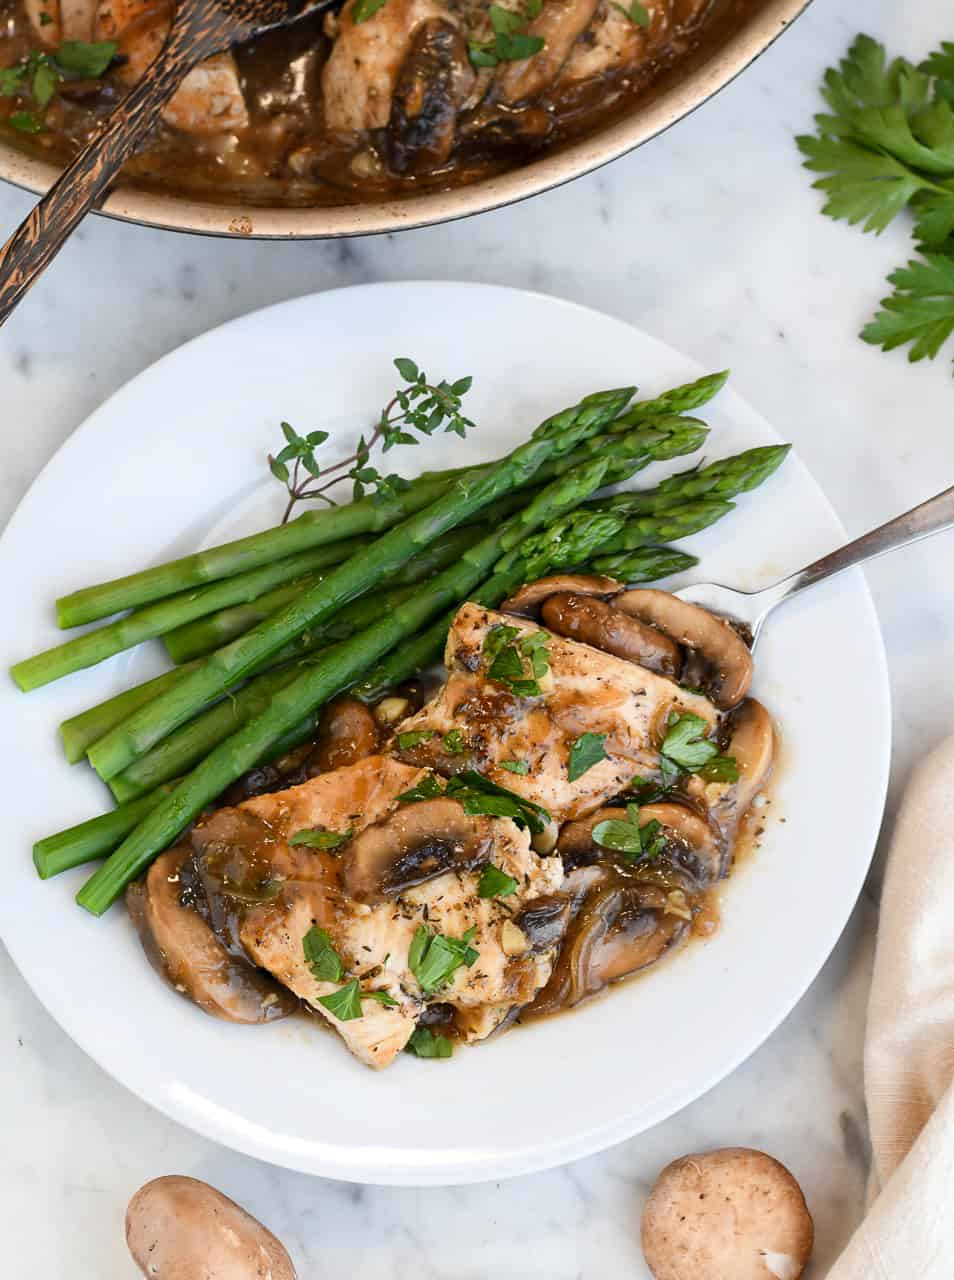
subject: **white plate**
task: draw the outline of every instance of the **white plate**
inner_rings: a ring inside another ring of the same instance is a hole
[[[385,1074],[367,1071],[330,1038],[298,1019],[265,1028],[240,1028],[210,1019],[171,992],[148,966],[122,907],[97,922],[72,904],[82,870],[43,884],[34,875],[29,848],[35,839],[106,808],[104,789],[86,768],[66,766],[55,733],[59,721],[160,669],[158,643],[25,696],[4,679],[0,693],[6,867],[0,903],[0,931],[25,979],[68,1034],[121,1083],[173,1118],[226,1145],[283,1166],[352,1181],[412,1185],[464,1183],[534,1171],[594,1152],[668,1117],[721,1079],[767,1038],[815,977],[843,928],[868,868],[882,813],[889,751],[889,694],[879,629],[864,581],[857,572],[805,595],[770,624],[759,649],[755,691],[779,720],[783,735],[782,766],[761,850],[726,887],[722,928],[715,938],[586,1008],[435,1064],[403,1057]],[[227,324],[167,356],[120,391],[72,436],[34,484],[0,541],[0,596],[10,604],[4,658],[10,662],[57,641],[51,601],[62,592],[275,522],[282,496],[263,465],[283,417],[302,430],[324,427],[343,443],[371,421],[395,385],[392,356],[410,355],[435,376],[475,375],[468,411],[482,425],[465,443],[447,436],[400,459],[427,468],[498,456],[543,417],[594,389],[637,381],[648,394],[700,374],[694,362],[620,321],[546,297],[473,284],[372,285],[298,299]],[[761,492],[740,499],[737,512],[693,542],[706,576],[743,585],[768,581],[844,541],[844,531],[813,479],[794,456]],[[706,454],[719,457],[778,437],[737,394],[728,390],[703,412],[713,429]]]

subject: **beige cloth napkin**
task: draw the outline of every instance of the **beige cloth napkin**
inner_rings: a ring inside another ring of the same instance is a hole
[[[872,1202],[867,1216],[827,1280],[951,1280],[954,1275],[954,738],[938,747],[917,769],[903,803],[892,842],[884,885],[865,1048],[865,1085],[873,1155]]]

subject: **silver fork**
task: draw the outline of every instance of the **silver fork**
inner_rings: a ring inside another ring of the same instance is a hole
[[[954,486],[898,517],[875,529],[772,585],[756,591],[746,591],[711,583],[695,584],[674,592],[677,597],[747,624],[752,633],[754,646],[769,615],[780,605],[805,589],[866,561],[954,527]]]

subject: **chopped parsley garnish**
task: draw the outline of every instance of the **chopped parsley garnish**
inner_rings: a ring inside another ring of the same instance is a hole
[[[405,1047],[405,1051],[420,1058],[429,1059],[446,1059],[451,1057],[453,1053],[453,1044],[448,1038],[425,1027],[418,1027],[413,1033]]]
[[[79,40],[63,42],[53,55],[55,62],[62,68],[83,78],[99,78],[106,71],[118,51],[118,44],[113,41],[87,42]]]
[[[43,121],[32,112],[28,111],[19,111],[11,114],[8,118],[8,122],[13,128],[26,133],[40,133],[44,128]]]
[[[438,798],[444,794],[444,790],[438,777],[434,774],[427,774],[418,784],[397,796],[398,803],[413,803]]]
[[[463,754],[465,750],[465,743],[462,733],[458,730],[450,730],[442,739],[442,748],[449,753],[454,755]]]
[[[455,939],[430,930],[427,925],[420,925],[416,930],[408,953],[408,965],[426,996],[445,984],[462,965],[472,966],[479,957],[478,951],[469,945],[475,931],[473,928],[467,930],[462,938]]]
[[[627,790],[634,795],[640,805],[655,803],[665,799],[670,795],[669,787],[657,785],[652,779],[636,776],[631,780]]]
[[[288,843],[292,846],[304,846],[320,850],[333,850],[349,840],[353,834],[353,829],[348,829],[343,832],[334,832],[319,828],[300,830],[291,837]]]
[[[651,24],[651,17],[645,6],[637,0],[633,0],[628,8],[623,3],[618,3],[614,1],[614,7],[622,13],[633,23],[643,28],[648,28]]]
[[[660,822],[656,818],[640,826],[640,807],[636,804],[627,804],[627,820],[606,820],[593,827],[593,839],[599,846],[621,853],[626,860],[633,861],[639,858],[654,859],[664,850],[666,842]]]
[[[344,986],[326,996],[319,997],[319,1003],[329,1010],[335,1018],[341,1021],[346,1021],[358,1019],[362,1017],[361,996],[358,979],[354,978]]]
[[[734,758],[720,754],[718,746],[707,737],[709,727],[703,718],[691,713],[680,715],[674,712],[669,717],[666,736],[661,747],[660,767],[665,785],[669,786],[678,779],[680,772],[695,773],[715,781],[733,782],[738,780],[738,768]]]
[[[568,768],[569,782],[575,782],[591,768],[606,758],[604,746],[607,735],[590,732],[585,732],[571,744]]]
[[[41,26],[45,26],[49,25],[54,21],[48,12],[44,11],[39,14],[39,22]]]
[[[482,652],[487,664],[487,678],[507,686],[517,696],[540,696],[543,690],[539,682],[549,672],[548,636],[543,632],[532,632],[521,636],[517,628],[504,624],[497,624],[489,630],[484,640]]]
[[[354,24],[359,24],[366,21],[377,13],[387,2],[387,0],[357,0],[352,9],[352,20]]]
[[[303,950],[306,962],[313,976],[317,981],[328,982],[336,982],[341,980],[344,970],[340,957],[333,947],[331,939],[326,931],[317,926],[312,926],[303,938]]]
[[[473,65],[479,67],[493,67],[502,61],[519,61],[533,56],[544,48],[545,42],[542,37],[529,35],[521,29],[530,21],[537,17],[542,9],[542,0],[528,0],[524,13],[516,13],[497,4],[490,4],[488,14],[494,34],[490,41],[469,41],[469,56]]]
[[[414,787],[398,796],[400,803],[414,803],[444,796],[457,800],[469,816],[483,815],[510,818],[519,826],[525,827],[535,834],[542,833],[550,819],[550,814],[546,809],[500,786],[473,770],[465,770],[449,780],[444,788],[436,775],[430,774]]]
[[[400,750],[409,750],[434,738],[437,734],[435,730],[426,729],[424,730],[417,730],[400,733],[396,736],[396,741]]]
[[[483,898],[506,897],[512,895],[518,887],[516,879],[492,864],[488,864],[483,870],[478,885],[478,897]]]
[[[52,54],[32,50],[21,63],[0,70],[0,96],[17,96],[30,97],[43,112],[49,104],[66,74],[85,79],[98,78],[103,74],[116,54],[118,46],[112,41],[90,43],[82,41],[66,41]],[[8,124],[22,132],[39,133],[45,126],[41,116],[30,110],[19,110],[8,116]],[[40,14],[40,21],[51,21],[48,14]]]
[[[362,1017],[361,1001],[367,999],[373,1000],[387,1007],[393,1007],[399,1005],[397,999],[384,990],[361,991],[358,978],[353,978],[345,985],[334,992],[319,998],[319,1002],[340,1021],[356,1020]]]
[[[397,999],[388,992],[381,990],[364,991],[360,994],[362,999],[371,999],[387,1007],[397,1007],[399,1003]]]
[[[526,761],[513,759],[500,762],[500,767],[508,771],[521,776],[526,776],[529,772],[529,766]]]

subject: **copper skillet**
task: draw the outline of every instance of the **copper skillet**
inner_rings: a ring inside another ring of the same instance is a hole
[[[175,195],[166,189],[121,182],[97,210],[123,220],[166,229],[205,234],[263,238],[321,238],[384,233],[447,221],[494,209],[553,188],[619,157],[671,126],[713,96],[761,54],[807,7],[811,0],[720,0],[699,44],[659,76],[634,107],[590,136],[514,171],[450,191],[399,200],[379,200],[348,207],[269,207],[217,203]],[[60,171],[24,143],[0,138],[0,178],[38,194],[48,190]]]

